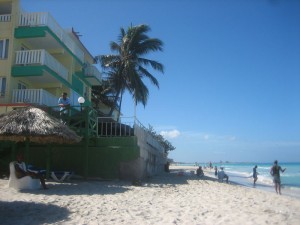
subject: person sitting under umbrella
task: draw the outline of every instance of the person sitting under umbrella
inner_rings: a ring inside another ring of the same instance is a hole
[[[23,162],[23,156],[22,154],[18,154],[17,157],[17,162],[15,163],[16,177],[19,179],[23,177],[28,176],[32,177],[34,179],[39,179],[41,184],[44,189],[48,189],[45,183],[45,179],[44,176],[38,173],[32,172],[27,170],[25,162]]]

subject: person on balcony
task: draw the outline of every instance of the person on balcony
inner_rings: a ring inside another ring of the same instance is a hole
[[[60,97],[58,101],[58,105],[60,106],[60,115],[63,121],[63,117],[64,117],[69,114],[70,100],[68,96],[67,98],[67,94],[68,93],[64,92],[61,97]]]

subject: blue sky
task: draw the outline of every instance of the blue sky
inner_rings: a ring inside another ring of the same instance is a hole
[[[300,161],[300,0],[230,0],[226,1],[220,0],[98,0],[21,0],[23,10],[30,12],[49,12],[64,29],[72,27],[82,35],[81,40],[93,55],[110,54],[109,41],[116,41],[121,27],[126,28],[131,25],[148,24],[152,29],[149,36],[161,39],[164,43],[164,51],[153,54],[148,57],[159,61],[165,65],[165,74],[154,73],[160,84],[160,90],[148,83],[151,92],[145,109],[141,104],[137,108],[137,117],[147,128],[149,124],[158,132],[163,134],[177,148],[168,155],[176,161],[187,162],[230,161],[273,162],[275,158],[281,161]],[[134,107],[131,97],[127,95],[123,102],[123,116],[133,116]]]

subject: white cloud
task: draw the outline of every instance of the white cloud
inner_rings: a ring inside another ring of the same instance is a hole
[[[172,139],[177,138],[180,134],[180,132],[178,130],[174,129],[175,130],[165,131],[161,131],[160,134],[161,135],[166,138],[168,138]]]
[[[211,137],[207,134],[205,134],[201,137],[203,137],[203,139],[207,140]]]
[[[185,137],[190,139],[191,140],[205,141],[214,142],[232,142],[237,141],[237,137],[232,135],[218,135],[210,133],[200,132],[183,132],[181,135]]]

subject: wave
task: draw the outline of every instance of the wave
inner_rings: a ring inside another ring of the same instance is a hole
[[[300,188],[300,184],[288,183],[282,183],[282,187],[287,187],[296,188]]]

